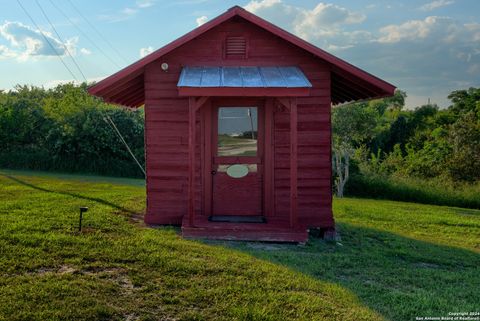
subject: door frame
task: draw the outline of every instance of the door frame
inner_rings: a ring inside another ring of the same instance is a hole
[[[273,98],[244,97],[211,97],[210,103],[204,109],[203,117],[202,144],[202,148],[203,188],[203,214],[208,217],[213,213],[213,184],[212,165],[215,161],[217,153],[217,148],[218,107],[257,107],[258,116],[258,145],[256,158],[260,158],[261,162],[256,166],[261,166],[263,179],[262,196],[262,209],[263,216],[268,217],[273,216],[274,211],[273,200],[273,166],[274,162],[273,157]],[[236,158],[237,157],[232,157],[232,161]]]

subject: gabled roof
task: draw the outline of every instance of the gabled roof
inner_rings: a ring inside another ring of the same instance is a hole
[[[323,60],[331,64],[332,75],[331,80],[332,100],[334,104],[357,100],[390,96],[394,94],[395,86],[360,69],[339,58],[334,56],[298,37],[249,12],[238,6],[234,6],[222,14],[152,53],[92,86],[88,90],[90,94],[101,97],[107,102],[132,107],[137,107],[143,105],[144,99],[143,75],[145,66],[167,54],[173,50],[226,21],[236,16],[240,17],[301,48]]]

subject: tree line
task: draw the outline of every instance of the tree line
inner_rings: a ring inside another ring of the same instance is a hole
[[[71,84],[64,84],[51,89],[27,86],[18,86],[13,90],[6,92],[0,92],[0,167],[7,168],[87,173],[116,176],[143,177],[143,174],[134,161],[106,118],[107,114],[112,119],[138,159],[144,162],[144,142],[143,138],[144,120],[143,110],[131,111],[107,104],[88,94],[86,84],[78,86]]]
[[[332,111],[333,143],[332,163],[335,183],[332,187],[338,196],[348,195],[389,198],[442,203],[480,208],[480,87],[454,91],[448,97],[451,101],[451,106],[443,110],[434,104],[427,104],[410,110],[405,108],[406,92],[399,91],[392,97],[337,106]],[[144,114],[141,108],[135,111],[119,108],[105,103],[87,93],[87,85],[63,84],[51,89],[28,86],[18,86],[13,90],[0,93],[0,168],[8,168],[87,173],[116,176],[143,177],[142,173],[106,118],[106,114],[112,119],[138,159],[144,165]]]
[[[447,109],[440,109],[436,104],[428,104],[409,110],[405,108],[406,93],[398,90],[393,97],[349,104],[335,107],[332,112],[333,140],[333,165],[335,176],[335,186],[338,197],[344,193],[362,196],[367,193],[381,195],[386,191],[381,189],[393,188],[392,193],[404,193],[401,189],[395,189],[395,185],[409,184],[424,186],[410,191],[418,197],[430,188],[432,194],[440,194],[447,190],[464,190],[469,195],[480,191],[478,184],[480,180],[480,88],[468,88],[470,89],[453,91],[448,97],[452,103]],[[459,198],[472,198],[472,206],[476,207],[480,206],[480,193],[475,196],[458,195]],[[396,196],[389,194],[389,199]]]

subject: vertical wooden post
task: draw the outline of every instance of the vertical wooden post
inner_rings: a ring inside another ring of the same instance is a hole
[[[264,117],[265,121],[264,138],[264,162],[263,166],[264,170],[264,196],[264,216],[273,216],[273,192],[274,184],[273,169],[274,165],[273,160],[273,113],[274,101],[271,97],[265,101],[265,112]]]
[[[205,107],[204,114],[205,112],[205,135],[204,133],[205,141],[204,140],[205,148],[205,157],[203,161],[205,164],[204,177],[205,175],[204,196],[205,206],[204,215],[208,216],[212,215],[212,181],[213,177],[212,172],[212,116],[212,110],[213,108],[210,100]]]
[[[290,105],[290,227],[294,229],[297,225],[297,215],[298,203],[297,184],[298,181],[297,176],[297,144],[298,140],[297,125],[298,121],[297,110],[297,102],[295,98],[291,98],[293,99],[289,99]]]
[[[195,202],[195,157],[196,143],[195,139],[196,131],[196,102],[194,97],[189,97],[189,125],[188,148],[188,157],[189,163],[188,172],[188,216],[189,226],[192,227],[194,226]]]

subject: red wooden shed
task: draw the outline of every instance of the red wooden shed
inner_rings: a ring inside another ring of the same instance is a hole
[[[145,136],[147,203],[146,222],[150,224],[175,224],[181,226],[184,237],[303,242],[307,240],[309,228],[334,229],[332,210],[331,167],[331,128],[330,117],[332,104],[393,95],[394,86],[326,52],[237,6],[131,65],[89,88],[91,94],[101,97],[107,102],[135,108],[145,105]]]

